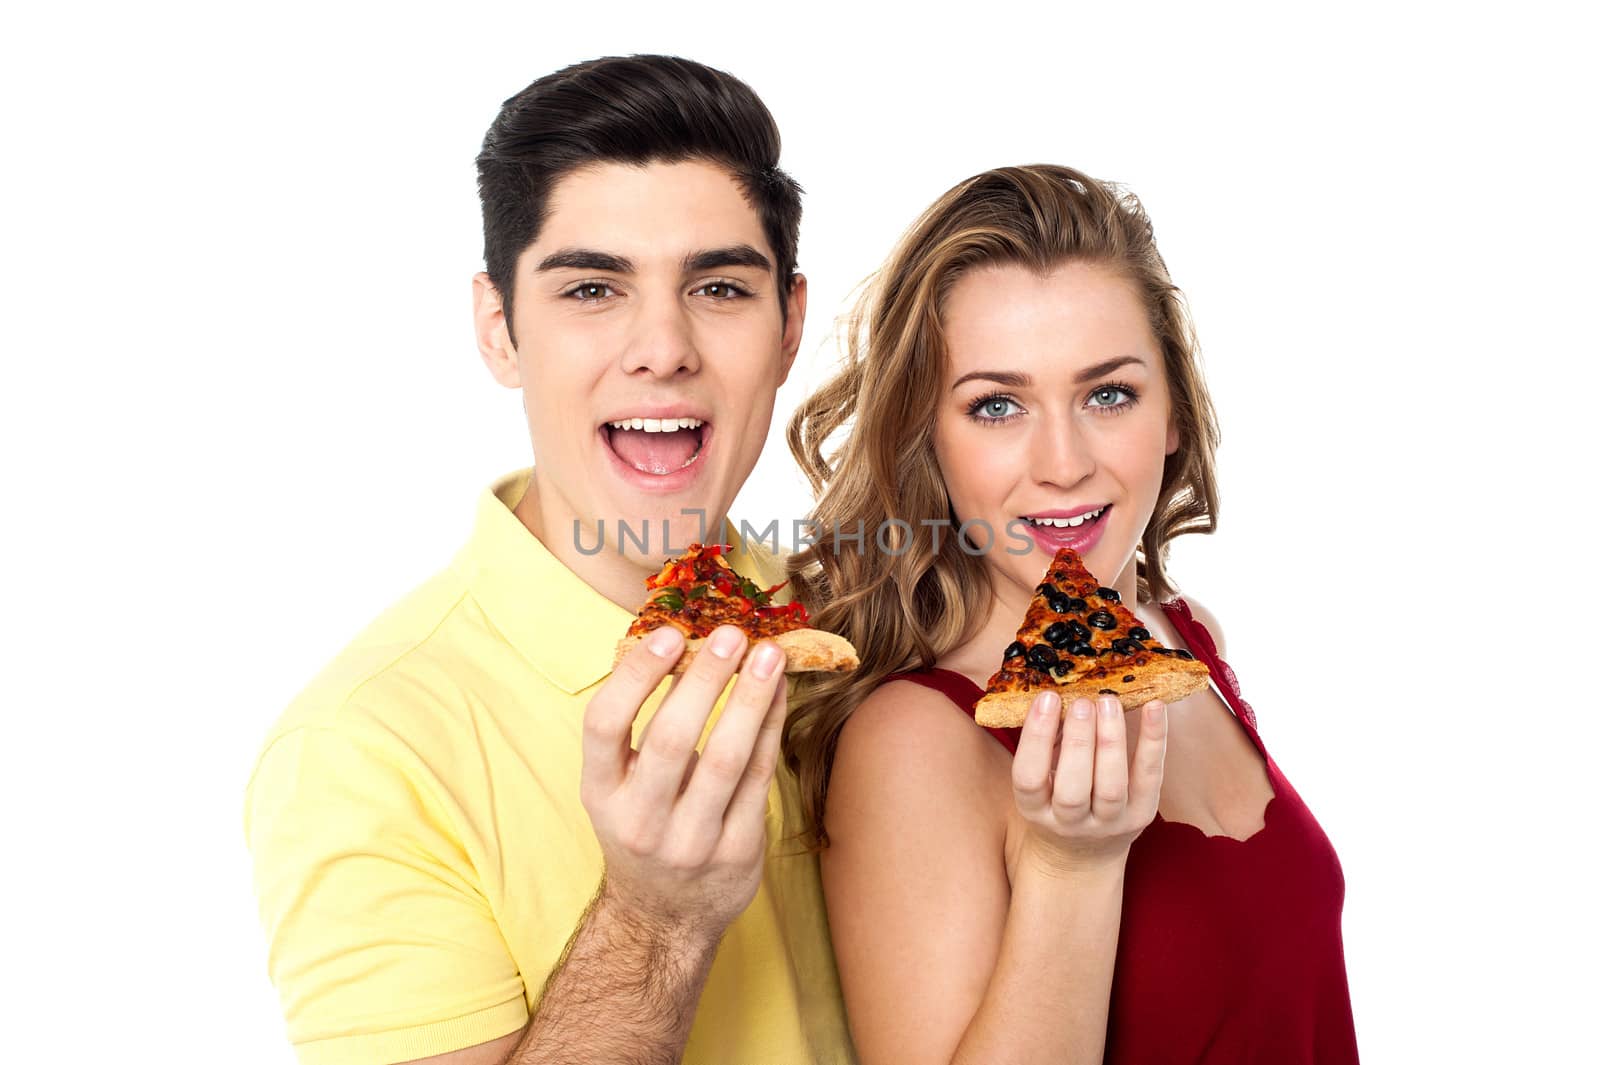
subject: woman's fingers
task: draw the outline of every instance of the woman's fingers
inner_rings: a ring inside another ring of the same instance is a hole
[[[1047,691],[1036,696],[1031,703],[1012,763],[1014,799],[1020,812],[1029,819],[1037,821],[1048,817],[1051,804],[1051,783],[1052,755],[1061,718],[1061,699],[1056,693]]]
[[[1129,791],[1129,779],[1124,712],[1121,702],[1115,695],[1102,695],[1096,703],[1096,736],[1092,812],[1096,819],[1107,822],[1116,821],[1126,807]]]
[[[1147,821],[1152,820],[1158,807],[1164,771],[1164,760],[1167,737],[1167,716],[1165,703],[1153,701],[1143,707],[1138,739],[1132,756],[1129,806]]]
[[[1086,698],[1077,698],[1069,708],[1063,728],[1054,784],[1053,807],[1057,820],[1063,823],[1079,822],[1091,813],[1091,794],[1095,786],[1096,744],[1097,728],[1094,703]]]
[[[1054,693],[1041,693],[1031,705],[1012,765],[1013,787],[1019,811],[1048,835],[1074,846],[1099,846],[1092,841],[1134,834],[1152,819],[1160,796],[1167,733],[1165,707],[1158,702],[1143,708],[1138,742],[1130,757],[1124,706],[1116,695],[1076,699],[1063,712]]]

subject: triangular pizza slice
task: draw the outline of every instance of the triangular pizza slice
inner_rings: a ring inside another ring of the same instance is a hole
[[[1024,722],[1029,705],[1040,690],[1056,690],[1065,705],[1077,698],[1107,693],[1118,695],[1128,710],[1158,699],[1169,704],[1207,685],[1210,671],[1187,650],[1165,648],[1122,603],[1116,590],[1101,586],[1072,548],[1060,549],[1031,602],[1014,642],[1005,650],[1001,667],[991,678],[975,712],[978,724],[988,727],[1018,727]]]
[[[770,638],[786,651],[788,673],[820,671],[846,672],[860,665],[854,647],[841,636],[811,627],[805,607],[797,602],[774,606],[772,596],[784,583],[764,589],[738,573],[724,557],[730,546],[693,544],[680,557],[667,561],[659,573],[645,580],[649,595],[615,651],[617,662],[649,632],[668,624],[684,633],[688,645],[672,672],[683,672],[712,631],[720,625],[730,624],[742,629],[751,643]]]

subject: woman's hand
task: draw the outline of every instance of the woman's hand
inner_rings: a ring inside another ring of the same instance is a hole
[[[1146,704],[1133,758],[1128,757],[1124,710],[1117,695],[1101,695],[1098,700],[1076,699],[1063,717],[1061,699],[1055,692],[1043,692],[1033,700],[1012,765],[1013,799],[1027,827],[1021,859],[1036,862],[1045,873],[1059,875],[1101,869],[1124,862],[1131,843],[1154,818],[1160,794],[1167,734],[1165,706],[1159,701]]]

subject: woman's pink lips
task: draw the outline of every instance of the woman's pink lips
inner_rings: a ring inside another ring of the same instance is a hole
[[[1109,504],[1096,520],[1075,528],[1060,528],[1027,523],[1027,531],[1041,550],[1052,556],[1063,547],[1070,547],[1081,556],[1093,548],[1102,535],[1111,508]]]
[[[638,468],[625,460],[611,447],[605,425],[598,430],[602,447],[616,472],[628,485],[642,491],[654,493],[670,493],[682,490],[692,485],[706,467],[705,458],[712,439],[712,427],[708,423],[702,427],[702,437],[699,449],[691,462],[677,470],[664,474],[655,474]]]

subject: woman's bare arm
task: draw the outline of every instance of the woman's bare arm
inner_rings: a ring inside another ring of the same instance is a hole
[[[1028,823],[1022,808],[1039,795],[1013,791],[1014,777],[1050,767],[1052,738],[1042,740],[1046,723],[1030,715],[1033,743],[1020,748],[1017,762],[947,699],[911,683],[894,683],[872,694],[843,731],[829,790],[827,824],[832,844],[822,857],[823,880],[851,1028],[863,1065],[965,1062],[1101,1061],[1119,924],[1126,847],[1137,831],[1088,840],[1093,846],[1067,846]],[[1069,719],[1062,746],[1064,766],[1076,766],[1100,764],[1114,791],[1111,767],[1121,763],[1123,792],[1129,787],[1120,707],[1111,719]],[[1154,814],[1153,798],[1148,811],[1125,811],[1142,826]],[[1150,734],[1151,752],[1165,737],[1159,722]],[[1147,757],[1135,780],[1152,769]],[[1045,804],[1054,797],[1046,780]]]

